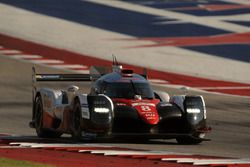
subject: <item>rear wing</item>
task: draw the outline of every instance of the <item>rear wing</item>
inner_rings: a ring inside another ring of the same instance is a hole
[[[34,100],[37,89],[36,82],[48,82],[53,81],[57,82],[66,81],[92,81],[90,75],[88,74],[37,74],[35,68],[36,67],[32,67],[32,88],[33,86],[32,94],[33,100]]]
[[[33,67],[32,70],[32,79],[33,85],[35,82],[39,82],[54,81],[91,81],[91,78],[89,74],[37,74],[35,70],[35,67]]]
[[[91,66],[90,71],[91,80],[94,81],[95,81],[99,78],[104,75],[112,72],[111,68],[110,67],[102,66]]]

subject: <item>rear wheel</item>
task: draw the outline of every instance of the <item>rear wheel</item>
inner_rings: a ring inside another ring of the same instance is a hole
[[[39,96],[36,98],[35,105],[35,126],[36,132],[38,137],[45,138],[57,138],[61,136],[62,134],[62,133],[49,130],[43,128],[43,108],[41,96]]]
[[[82,132],[80,124],[81,126],[81,106],[79,100],[75,100],[73,109],[73,113],[72,128],[72,138],[77,141],[79,141],[82,137]]]

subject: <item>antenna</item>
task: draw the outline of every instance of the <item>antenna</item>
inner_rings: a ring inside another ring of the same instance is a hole
[[[146,68],[143,68],[143,76],[147,81],[148,77],[148,73]]]
[[[112,55],[113,59],[113,66],[118,66],[119,64],[117,60],[116,56]]]
[[[112,55],[113,59],[113,63],[112,68],[113,72],[117,72],[120,73],[122,68],[122,65],[119,65],[118,61],[117,60],[116,56]]]
[[[112,53],[113,62],[112,65],[115,65],[115,57]]]

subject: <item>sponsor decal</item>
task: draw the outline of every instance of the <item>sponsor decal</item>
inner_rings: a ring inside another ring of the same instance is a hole
[[[90,119],[90,115],[89,111],[88,104],[82,104],[81,107],[81,112],[82,118],[89,119]]]
[[[156,115],[154,112],[144,112],[143,114],[145,115],[147,120],[150,120],[155,119]]]
[[[169,103],[163,103],[159,105],[162,107],[169,106],[173,106],[173,104]]]
[[[58,75],[39,75],[39,78],[46,79],[57,79],[61,77]],[[38,76],[37,75],[37,77],[38,77]]]
[[[133,108],[134,107],[139,106],[151,106],[155,107],[155,104],[151,103],[148,103],[141,102],[137,103],[132,103]]]

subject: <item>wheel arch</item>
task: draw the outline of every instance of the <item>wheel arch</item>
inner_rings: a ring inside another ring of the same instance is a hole
[[[169,102],[170,98],[169,94],[167,92],[161,91],[154,91],[154,94],[156,98],[163,102]]]
[[[39,90],[38,93],[37,91],[32,101],[32,120],[34,120],[35,116],[35,109],[36,101],[38,97],[42,98],[41,93]]]

